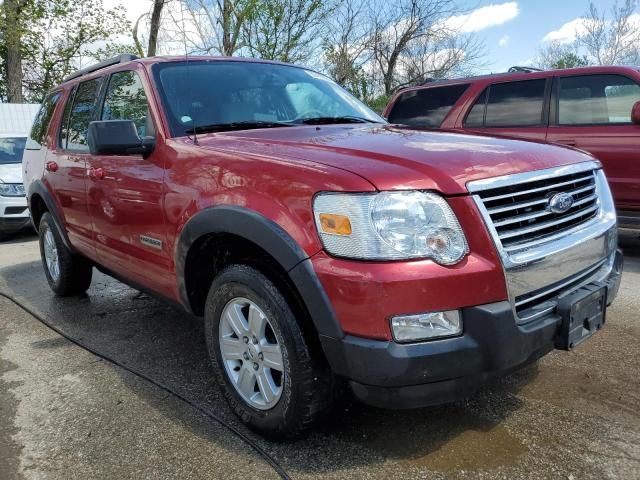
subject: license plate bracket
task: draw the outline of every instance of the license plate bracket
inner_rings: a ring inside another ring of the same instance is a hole
[[[590,337],[604,326],[606,315],[607,286],[600,283],[593,283],[586,286],[560,300],[556,309],[562,320],[555,339],[556,349],[571,350]]]

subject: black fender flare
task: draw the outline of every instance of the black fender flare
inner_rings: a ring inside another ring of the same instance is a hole
[[[37,232],[40,225],[36,225],[33,216],[31,201],[32,197],[37,194],[43,200],[49,214],[53,217],[55,226],[67,249],[74,253],[76,252],[70,242],[59,212],[56,204],[50,192],[41,180],[36,180],[31,183],[29,187],[27,196],[29,209],[31,213],[31,221]]]
[[[256,244],[274,258],[287,273],[291,281],[295,286],[309,313],[319,335],[341,339],[344,335],[328,297],[313,268],[310,258],[292,237],[278,224],[255,211],[243,207],[228,205],[222,205],[204,209],[193,216],[182,229],[176,243],[176,272],[182,304],[191,312],[185,280],[186,259],[190,248],[202,236],[214,233],[226,233],[239,236]]]

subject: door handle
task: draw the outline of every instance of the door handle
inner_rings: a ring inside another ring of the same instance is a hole
[[[90,168],[88,172],[88,176],[93,179],[98,179],[96,180],[102,179],[105,177],[105,173],[103,169],[101,168]]]
[[[50,172],[55,172],[57,171],[59,167],[58,164],[54,161],[48,161],[45,166],[46,170]]]

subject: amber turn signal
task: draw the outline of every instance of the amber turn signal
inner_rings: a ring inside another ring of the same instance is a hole
[[[343,235],[351,235],[352,231],[350,220],[347,216],[342,215],[319,213],[320,224],[323,232],[328,234]]]

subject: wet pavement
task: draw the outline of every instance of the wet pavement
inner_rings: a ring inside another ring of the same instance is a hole
[[[25,236],[0,244],[0,291],[9,294],[67,335],[164,386],[235,427],[266,451],[292,478],[412,478],[423,479],[460,478],[640,479],[640,258],[640,240],[623,235],[626,265],[619,297],[608,312],[606,328],[573,352],[553,352],[532,366],[488,385],[468,400],[449,405],[410,411],[386,411],[350,403],[303,441],[281,444],[267,442],[240,425],[213,384],[201,322],[97,272],[87,297],[56,299],[46,285],[34,237]],[[43,478],[279,478],[275,470],[244,441],[221,424],[149,382],[70,343],[7,300],[0,298],[0,479]]]

